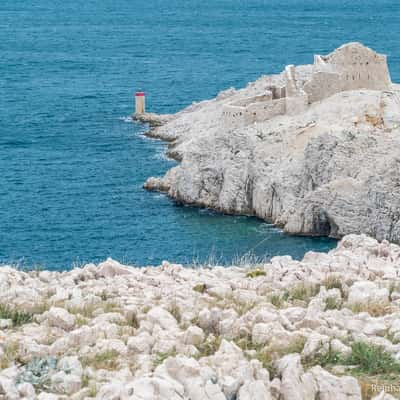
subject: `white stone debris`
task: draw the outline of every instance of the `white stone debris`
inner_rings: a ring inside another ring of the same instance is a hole
[[[87,400],[91,399],[164,400],[361,400],[361,387],[356,377],[368,379],[352,356],[355,346],[371,346],[393,360],[392,368],[400,368],[400,301],[398,296],[400,285],[400,247],[387,241],[379,242],[367,236],[348,235],[339,242],[337,248],[326,254],[310,252],[300,262],[287,257],[275,257],[268,263],[256,267],[266,274],[249,274],[249,267],[218,267],[193,269],[165,262],[159,267],[134,268],[109,260],[97,266],[92,264],[67,272],[22,272],[6,266],[0,268],[0,304],[19,317],[4,325],[0,333],[0,399],[23,400]],[[380,394],[376,391],[375,399],[391,399],[390,394]]]

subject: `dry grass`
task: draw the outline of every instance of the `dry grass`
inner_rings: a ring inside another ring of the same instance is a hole
[[[0,370],[6,369],[7,368],[14,363],[18,362],[18,359],[20,346],[18,342],[10,342],[5,345],[3,349],[4,353],[2,357],[0,359]]]
[[[326,310],[342,309],[342,301],[334,297],[328,297],[325,302],[326,306]]]
[[[182,314],[180,309],[177,303],[175,301],[168,306],[167,310],[170,314],[174,316],[174,317],[178,323],[181,323],[182,319]]]
[[[212,355],[219,349],[222,339],[220,336],[215,336],[217,335],[210,334],[206,339],[204,342],[197,346],[196,346],[199,351],[199,355],[197,357],[198,359]]]
[[[95,310],[97,307],[92,304],[87,304],[82,307],[68,307],[66,308],[68,312],[76,316],[82,316],[82,317],[91,319],[93,318],[93,314]]]
[[[206,284],[196,284],[192,289],[192,290],[202,294],[206,292],[207,287]]]
[[[330,275],[322,282],[322,286],[324,286],[327,290],[334,289],[339,289],[339,290],[343,299],[347,296],[344,290],[342,281],[340,277],[334,275]]]
[[[259,269],[254,269],[247,272],[246,275],[247,278],[256,278],[261,276],[265,276],[266,274],[266,273],[263,269],[257,268]]]
[[[367,312],[370,316],[374,317],[378,317],[386,315],[392,312],[391,307],[389,304],[381,302],[370,302],[372,301],[365,303],[359,303],[353,304],[349,307],[352,311],[353,313],[357,314],[363,312]]]
[[[138,329],[140,325],[140,323],[136,313],[132,313],[128,316],[125,316],[125,317],[127,321],[127,325],[135,329]]]
[[[271,304],[273,304],[276,308],[280,309],[284,308],[289,297],[289,292],[285,291],[287,292],[276,294],[271,295],[268,300],[269,300]]]
[[[320,287],[319,285],[307,284],[303,282],[301,282],[293,287],[288,291],[285,292],[284,295],[289,301],[293,301],[297,300],[306,302],[307,304],[310,302],[311,298],[315,297],[319,292]]]
[[[304,347],[307,338],[301,337],[295,339],[290,343],[286,346],[267,346],[257,345],[253,343],[250,336],[246,336],[239,339],[235,341],[238,346],[244,351],[255,350],[255,358],[259,360],[265,368],[269,371],[271,378],[275,377],[277,372],[274,366],[275,361],[283,357],[284,355],[296,353],[301,353]]]
[[[81,361],[83,366],[90,366],[96,369],[103,369],[112,371],[117,369],[119,364],[118,359],[119,353],[114,350],[109,350],[98,353],[93,356],[83,357]]]
[[[104,302],[103,306],[102,306],[105,313],[109,313],[111,312],[118,311],[119,309],[119,305],[115,302],[109,301],[105,301],[107,302]]]

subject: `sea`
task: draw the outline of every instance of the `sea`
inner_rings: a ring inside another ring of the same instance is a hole
[[[299,259],[308,251],[327,251],[337,244],[331,239],[288,236],[271,224],[251,217],[222,215],[207,209],[199,209],[178,205],[163,194],[146,192],[142,186],[148,176],[161,176],[177,163],[165,157],[166,143],[145,137],[148,126],[132,122],[130,116],[134,109],[134,91],[146,91],[148,111],[171,114],[197,101],[212,98],[221,90],[231,87],[239,88],[263,74],[280,72],[286,64],[312,63],[314,53],[325,54],[348,41],[359,41],[387,55],[393,80],[400,81],[400,1],[381,0],[181,0],[0,0],[0,264],[9,264],[25,268],[65,270],[91,262],[97,263],[109,257],[135,266],[156,265],[165,260],[193,265],[208,263],[227,265],[252,258],[262,260],[283,254]]]

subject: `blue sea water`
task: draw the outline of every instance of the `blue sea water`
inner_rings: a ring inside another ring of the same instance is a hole
[[[313,53],[327,53],[344,42],[358,40],[388,55],[393,80],[400,80],[400,2],[384,0],[247,0],[69,0],[1,0],[0,5],[0,263],[15,262],[31,267],[39,265],[49,269],[67,269],[78,263],[103,260],[108,256],[138,265],[157,264],[164,259],[181,262],[208,259],[210,254],[227,263],[251,250],[261,257],[284,254],[300,257],[308,250],[326,250],[335,245],[335,241],[287,236],[272,226],[253,218],[225,216],[209,211],[178,206],[163,195],[144,191],[141,186],[148,176],[162,174],[175,163],[164,157],[165,144],[144,137],[145,126],[129,122],[127,118],[133,110],[133,91],[140,89],[147,91],[148,108],[155,112],[174,112],[196,101],[212,97],[219,91],[231,86],[240,87],[262,74],[278,72],[288,63],[311,63]]]

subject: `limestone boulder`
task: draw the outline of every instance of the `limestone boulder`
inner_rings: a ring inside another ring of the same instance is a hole
[[[161,327],[166,330],[177,330],[178,328],[178,324],[176,320],[171,313],[170,313],[165,309],[161,307],[158,306],[153,308],[147,313],[147,318],[151,323],[159,325]]]
[[[349,304],[364,304],[369,302],[378,303],[389,303],[389,292],[387,288],[379,288],[374,282],[368,281],[360,281],[354,283],[350,288],[348,300]]]
[[[74,327],[75,323],[75,316],[63,308],[57,307],[51,307],[49,311],[44,314],[43,318],[47,319],[47,323],[51,326],[58,327],[65,330],[70,330]]]
[[[238,393],[237,400],[273,400],[269,388],[261,381],[255,381],[253,382],[246,382],[240,389]]]
[[[361,390],[357,380],[353,377],[348,376],[344,377],[337,377],[329,373],[319,366],[311,368],[310,372],[315,380],[316,388],[316,398],[320,400],[361,400]]]

